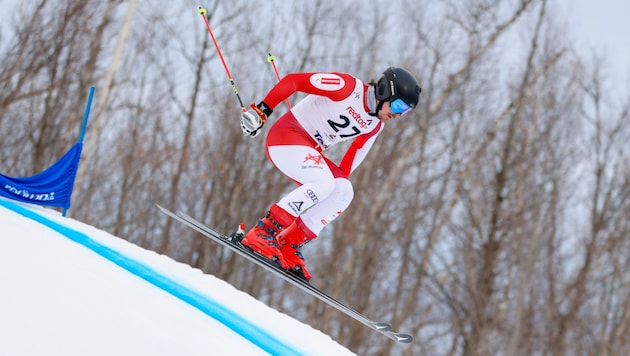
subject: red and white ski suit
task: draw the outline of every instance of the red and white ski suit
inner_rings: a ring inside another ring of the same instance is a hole
[[[263,100],[272,109],[295,92],[300,92],[309,94],[289,111],[280,117],[269,130],[266,141],[267,156],[276,167],[300,186],[283,197],[277,204],[292,215],[299,216],[307,229],[307,238],[311,239],[317,236],[325,226],[340,215],[349,205],[354,196],[353,187],[348,177],[363,160],[383,127],[381,121],[370,115],[367,101],[368,85],[346,73],[294,73],[286,76],[273,87]],[[321,153],[336,144],[347,140],[353,140],[338,166]]]

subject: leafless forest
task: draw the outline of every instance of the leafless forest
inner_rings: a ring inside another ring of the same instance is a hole
[[[350,209],[303,251],[314,278],[312,283],[374,319],[390,320],[397,329],[411,332],[417,340],[408,347],[399,346],[257,268],[159,213],[153,202],[184,211],[227,233],[241,221],[251,224],[293,184],[273,168],[264,155],[264,138],[243,138],[238,121],[240,107],[195,2],[96,0],[0,0],[3,20],[0,29],[0,173],[16,177],[33,175],[48,167],[77,141],[90,85],[97,88],[69,216],[224,279],[270,305],[325,332],[360,355],[630,355],[630,207],[630,94],[611,80],[620,75],[610,70],[605,52],[577,46],[554,0],[419,0],[207,1],[208,19],[245,104],[259,101],[277,79],[266,55],[273,53],[280,73],[304,71],[340,71],[373,80],[389,65],[403,66],[417,75],[423,90],[418,110],[389,124],[363,165],[352,176],[356,194]],[[270,120],[288,109],[282,103]]]

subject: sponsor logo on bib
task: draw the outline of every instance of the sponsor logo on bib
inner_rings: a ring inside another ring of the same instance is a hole
[[[335,74],[325,73],[316,73],[311,76],[310,81],[313,86],[319,89],[327,91],[333,91],[338,90],[344,87],[345,83],[344,79],[340,76]]]

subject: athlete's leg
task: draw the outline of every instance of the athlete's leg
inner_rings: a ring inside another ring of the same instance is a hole
[[[346,177],[335,178],[335,185],[333,191],[324,199],[312,207],[300,216],[305,226],[317,236],[323,228],[339,216],[350,204],[353,198],[354,194],[353,188],[351,183]]]
[[[328,198],[335,188],[335,178],[328,165],[325,158],[315,149],[311,147],[298,145],[277,145],[279,146],[268,146],[268,154],[269,158],[280,171],[300,185],[281,199],[277,204],[282,208],[296,216],[302,215],[305,211]]]

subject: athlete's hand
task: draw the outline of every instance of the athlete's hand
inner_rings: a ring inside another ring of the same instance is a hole
[[[241,118],[241,127],[244,134],[246,136],[256,137],[260,132],[266,120],[268,115],[272,114],[272,110],[262,101],[258,106],[252,103],[250,106],[252,109],[242,113]]]
[[[264,122],[260,116],[253,110],[249,110],[242,113],[240,118],[241,122],[241,128],[245,136],[256,137],[260,133],[263,126]]]

